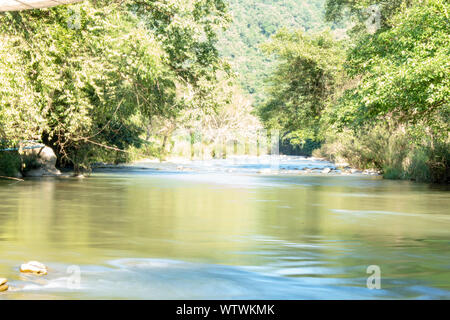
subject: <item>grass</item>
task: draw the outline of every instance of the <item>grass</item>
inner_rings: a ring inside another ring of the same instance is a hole
[[[416,139],[404,128],[400,128],[390,131],[382,126],[376,126],[369,131],[357,136],[348,132],[344,132],[328,138],[326,143],[319,149],[313,152],[313,156],[323,157],[335,162],[347,162],[351,166],[361,169],[377,169],[383,171],[383,177],[387,179],[399,179],[446,184],[450,184],[450,144],[448,140],[438,139],[422,136],[420,142]]]

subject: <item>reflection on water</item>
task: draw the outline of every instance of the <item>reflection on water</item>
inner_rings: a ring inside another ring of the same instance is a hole
[[[450,204],[449,190],[401,181],[386,181],[377,177],[347,176],[262,175],[241,171],[231,173],[194,171],[189,173],[159,170],[104,170],[82,180],[64,178],[58,179],[28,180],[19,184],[0,180],[0,277],[7,277],[13,290],[0,294],[0,298],[123,298],[146,299],[205,299],[402,298],[450,298],[450,254],[449,250]],[[49,276],[38,278],[20,275],[17,268],[27,260],[38,260],[50,266]],[[366,289],[366,268],[370,265],[379,265],[382,273],[382,290]],[[79,265],[81,269],[81,288],[67,289],[68,274],[66,270],[69,265]]]

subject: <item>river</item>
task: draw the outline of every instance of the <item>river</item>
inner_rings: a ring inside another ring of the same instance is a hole
[[[299,174],[294,171],[306,167],[325,168],[329,163],[296,157],[282,159],[277,170],[257,173],[274,165],[253,160],[225,161],[217,160],[169,164],[145,163],[117,168],[98,168],[88,179],[58,178],[28,179],[22,182],[0,180],[0,277],[9,278],[10,290],[0,294],[0,299],[379,299],[450,299],[450,188],[410,182],[383,180],[380,176],[327,174]],[[49,266],[49,275],[40,277],[22,274],[18,270],[21,264],[30,260],[37,260]],[[368,289],[366,283],[368,278],[367,267],[376,265],[381,272],[381,289]]]

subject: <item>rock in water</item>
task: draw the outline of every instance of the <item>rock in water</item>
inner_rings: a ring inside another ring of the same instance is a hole
[[[27,273],[32,273],[38,275],[46,275],[48,271],[47,267],[43,264],[39,262],[35,261],[31,261],[27,263],[21,265],[20,270],[20,272]]]
[[[61,172],[55,167],[57,158],[54,152],[50,147],[45,146],[40,148],[25,149],[22,151],[23,155],[27,157],[34,158],[39,167],[24,172],[25,176],[30,177],[55,176],[61,175]]]
[[[330,172],[332,170],[329,168],[324,168],[322,171],[322,173],[326,173],[326,174]]]
[[[0,278],[0,292],[2,292],[8,290],[9,286],[8,288],[7,281],[9,281],[5,278]]]
[[[25,172],[25,176],[28,177],[50,177],[59,176],[62,174],[61,173],[58,169],[54,168],[40,168],[36,169],[33,169],[29,171]]]

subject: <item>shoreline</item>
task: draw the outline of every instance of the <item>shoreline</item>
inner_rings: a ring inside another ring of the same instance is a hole
[[[346,176],[350,175],[373,176],[381,176],[381,173],[375,170],[363,170],[351,167],[346,164],[338,163],[334,163],[322,158],[299,156],[290,156],[280,155],[275,160],[269,156],[234,156],[224,159],[193,159],[179,158],[175,157],[161,161],[158,159],[144,159],[128,163],[118,164],[98,163],[92,164],[92,170],[103,169],[128,169],[135,170],[140,169],[144,170],[190,172],[242,173],[248,174],[275,175],[319,175]]]

